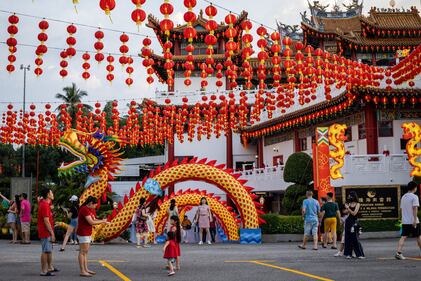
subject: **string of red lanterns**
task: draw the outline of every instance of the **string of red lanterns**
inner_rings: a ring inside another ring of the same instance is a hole
[[[43,20],[39,22],[39,27],[41,31],[38,35],[38,40],[40,41],[40,45],[36,48],[35,53],[37,56],[36,60],[35,58],[35,63],[36,67],[34,71],[37,76],[41,75],[42,73],[41,65],[43,64],[43,60],[42,58],[45,53],[47,53],[48,49],[45,43],[48,39],[48,35],[44,32],[48,29],[49,25],[47,21]]]
[[[14,14],[10,16],[9,16],[8,20],[10,25],[9,25],[7,30],[9,34],[10,37],[7,39],[6,43],[8,47],[9,53],[8,59],[9,63],[6,68],[6,70],[10,73],[14,71],[15,67],[13,63],[16,61],[16,56],[13,54],[15,54],[17,50],[16,45],[17,47],[17,41],[15,37],[15,36],[18,32],[18,28],[17,25],[19,21],[19,17]]]

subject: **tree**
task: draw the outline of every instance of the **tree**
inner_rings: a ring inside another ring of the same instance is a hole
[[[87,92],[78,88],[77,87],[75,83],[71,83],[73,84],[70,86],[64,87],[63,90],[64,94],[58,93],[54,96],[58,99],[62,100],[63,102],[67,107],[67,111],[70,116],[72,119],[72,127],[75,127],[76,118],[76,114],[78,110],[78,105],[82,103],[82,109],[86,111],[87,112],[92,110],[92,107],[86,104],[83,104],[81,100],[84,97],[88,96]],[[61,109],[58,106],[56,110],[57,110]]]
[[[312,189],[310,184],[313,180],[313,162],[311,157],[305,153],[299,152],[291,155],[287,160],[284,171],[284,181],[295,183],[287,188],[284,197],[282,201],[283,208],[287,211],[288,214],[295,214],[299,213],[302,202],[305,198],[305,194],[307,190]]]

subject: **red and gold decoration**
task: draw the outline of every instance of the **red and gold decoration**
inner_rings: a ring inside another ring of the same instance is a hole
[[[115,8],[116,4],[115,0],[100,0],[99,3],[100,8],[104,11],[106,15],[110,17],[110,21],[111,19],[111,14],[110,16],[111,11]]]
[[[170,50],[173,48],[173,43],[169,40],[170,32],[174,27],[174,22],[170,19],[170,15],[173,13],[174,9],[171,3],[169,3],[169,0],[164,0],[164,3],[160,7],[160,12],[164,15],[164,19],[160,23],[160,27],[166,36],[166,41],[163,46],[164,48],[164,54],[165,62],[164,67],[166,71],[168,76],[167,83],[169,87],[174,87],[174,72],[173,68],[175,64],[173,60],[172,61],[173,55]]]
[[[67,45],[68,43],[68,47],[66,51],[69,58],[70,60],[76,53],[76,51],[74,47],[76,44],[76,39],[73,35],[77,32],[77,29],[75,25],[72,24],[67,27],[67,31],[69,35],[67,39],[66,40]]]
[[[252,28],[252,23],[250,20],[246,20],[242,22],[242,28],[245,32],[242,37],[242,41],[244,45],[243,49],[242,50],[242,56],[243,62],[242,66],[243,70],[242,75],[245,79],[246,81],[245,85],[246,89],[250,89],[254,86],[253,85],[251,81],[253,74],[253,69],[249,61],[251,56],[254,52],[252,47],[253,37],[251,33],[250,32]]]
[[[44,32],[48,29],[49,25],[47,21],[43,20],[39,22],[39,27],[41,31],[38,35],[38,39],[40,42],[40,46],[39,44],[35,52],[37,56],[36,60],[35,58],[35,63],[36,67],[34,71],[34,73],[38,76],[42,74],[41,64],[42,65],[43,64],[43,60],[42,58],[45,53],[47,53],[48,48],[45,44],[45,43],[48,39],[48,35]]]
[[[90,66],[89,62],[90,56],[88,52],[85,52],[82,56],[84,63],[82,65],[83,70],[82,77],[86,80],[90,78],[90,74],[89,72]]]
[[[101,63],[104,59],[105,58],[103,53],[102,52],[104,45],[102,41],[104,37],[104,33],[100,28],[99,30],[95,32],[95,38],[98,40],[94,43],[94,47],[96,51],[95,58],[95,60],[99,63]]]
[[[206,72],[206,76],[211,76],[215,71],[213,67],[215,61],[213,57],[214,53],[214,47],[217,43],[217,39],[215,35],[215,31],[218,25],[214,18],[217,14],[217,9],[211,4],[205,8],[205,14],[210,18],[206,23],[206,30],[210,33],[205,36],[204,42],[208,47],[206,51],[207,56],[206,61],[206,68],[204,71]],[[206,83],[207,87],[207,82],[202,76],[202,87],[203,89]],[[221,87],[220,82],[216,81],[217,87]]]
[[[108,66],[107,64],[106,69],[108,73],[106,77],[106,79],[110,82],[112,82],[114,79],[114,73],[113,75],[114,68],[113,64],[114,60],[114,58],[113,56],[109,54],[107,57]]]
[[[16,61],[16,57],[15,54],[17,50],[17,41],[15,37],[15,36],[18,32],[18,28],[17,25],[19,21],[19,17],[14,14],[9,16],[8,20],[10,25],[9,25],[7,30],[9,34],[9,38],[7,39],[6,43],[8,47],[9,53],[8,59],[9,63],[6,68],[6,70],[10,73],[14,71],[15,69],[14,62]]]
[[[340,178],[344,178],[340,170],[344,165],[344,158],[346,153],[344,143],[346,140],[345,132],[347,128],[347,125],[338,124],[334,124],[329,127],[328,137],[329,143],[333,147],[330,151],[329,155],[337,164],[332,165],[330,169],[330,175],[333,180],[339,179]]]
[[[66,68],[68,67],[68,63],[66,59],[67,59],[68,56],[66,50],[64,50],[60,52],[60,56],[61,58],[60,67],[62,68],[59,73],[62,78],[65,78],[68,74],[68,72]]]
[[[421,162],[416,160],[421,156],[421,150],[418,146],[421,141],[421,125],[414,122],[408,123],[403,123],[401,127],[403,128],[403,139],[407,140],[406,149],[407,154],[409,162],[413,169],[410,174],[411,177],[421,177]]]
[[[154,82],[154,78],[151,76],[154,74],[154,70],[152,67],[154,64],[154,60],[151,58],[152,52],[150,48],[151,43],[151,39],[147,37],[148,38],[143,39],[142,44],[143,42],[143,47],[141,51],[141,54],[143,58],[143,60],[142,64],[146,69],[148,75],[147,80],[148,83],[151,84]]]
[[[225,44],[225,48],[226,52],[225,55],[226,59],[224,63],[226,70],[226,75],[229,81],[229,87],[234,89],[237,85],[236,78],[237,80],[237,67],[232,60],[232,56],[233,56],[238,47],[237,42],[233,40],[237,35],[237,29],[233,27],[237,20],[236,16],[230,12],[225,18],[225,23],[229,26],[225,32],[225,37],[229,40]]]
[[[136,7],[135,11],[134,9],[131,15],[132,20],[135,22],[139,30],[140,25],[144,22],[146,18],[146,14],[144,10],[142,9],[142,5],[145,4],[146,0],[132,0],[132,2]]]
[[[194,38],[196,38],[197,34],[196,29],[192,25],[193,22],[196,21],[196,15],[193,11],[193,9],[197,4],[196,0],[184,0],[184,6],[189,10],[184,13],[184,19],[188,26],[184,30],[184,39],[188,42],[185,49],[187,53],[186,61],[184,64],[185,71],[184,73],[185,79],[184,83],[187,87],[191,85],[190,77],[194,69],[194,58],[193,53],[194,49],[193,42]]]
[[[133,83],[134,82],[131,76],[134,71],[134,70],[132,66],[133,62],[133,58],[130,56],[128,56],[127,59],[127,63],[126,72],[128,75],[128,76],[125,81],[126,85],[130,87]]]

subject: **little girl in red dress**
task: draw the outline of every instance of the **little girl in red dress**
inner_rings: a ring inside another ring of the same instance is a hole
[[[171,216],[170,221],[170,227],[169,232],[173,232],[175,235],[175,243],[177,256],[176,259],[176,269],[179,270],[180,270],[180,260],[181,252],[180,248],[181,238],[181,229],[180,220],[178,216]]]
[[[167,266],[169,270],[168,275],[169,276],[171,276],[175,274],[173,263],[176,262],[177,257],[178,254],[176,242],[176,233],[171,231],[170,230],[167,234],[167,240],[163,247],[164,255],[164,259],[167,259]]]

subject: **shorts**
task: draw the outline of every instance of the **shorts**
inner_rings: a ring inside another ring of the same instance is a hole
[[[7,223],[16,223],[16,214],[12,213],[8,213],[7,216]]]
[[[90,244],[91,242],[91,236],[78,236],[80,235],[77,236],[79,243],[80,244]]]
[[[402,227],[402,231],[401,235],[402,237],[406,237],[411,236],[416,238],[421,236],[421,228],[419,222],[414,229],[413,224],[403,224]]]
[[[309,236],[314,236],[318,234],[318,222],[316,221],[308,221],[310,222],[305,222],[304,227],[304,235]]]
[[[325,218],[324,221],[324,228],[325,232],[329,232],[336,233],[337,222],[336,218]]]
[[[30,222],[21,222],[21,226],[22,232],[30,232]]]
[[[49,238],[42,238],[40,239],[42,248],[42,253],[51,253],[53,250],[53,245],[51,241],[51,237],[47,237]]]
[[[78,219],[76,217],[75,219],[71,219],[69,225],[75,229],[76,228],[78,223]]]

